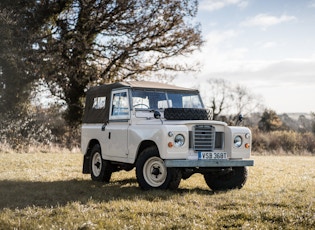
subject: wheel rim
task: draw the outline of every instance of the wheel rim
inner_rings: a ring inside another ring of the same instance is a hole
[[[102,160],[101,156],[99,152],[97,152],[93,155],[92,162],[92,171],[94,176],[98,177],[100,175],[102,168]]]
[[[165,181],[167,176],[167,169],[164,164],[164,161],[158,157],[152,157],[145,162],[143,169],[143,175],[146,182],[152,187],[158,187],[162,185]]]

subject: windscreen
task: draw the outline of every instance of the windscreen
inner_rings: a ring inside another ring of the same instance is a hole
[[[203,108],[203,106],[199,94],[188,93],[178,92],[149,91],[143,90],[132,90],[132,99],[133,107],[137,110],[155,110],[157,109],[162,110],[166,108]]]

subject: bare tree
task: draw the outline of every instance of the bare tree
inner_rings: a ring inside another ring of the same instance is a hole
[[[242,114],[246,115],[256,111],[262,111],[264,107],[261,101],[262,101],[261,97],[251,92],[251,90],[246,87],[237,84],[233,91],[233,95],[232,100],[235,107],[235,110],[236,114]]]
[[[213,120],[217,120],[222,113],[227,110],[232,106],[231,103],[231,99],[233,95],[232,93],[231,86],[228,82],[223,79],[209,79],[206,84],[201,87],[200,85],[200,90],[203,95],[205,105],[211,109],[213,114]]]
[[[223,79],[217,79],[209,79],[205,85],[200,86],[200,90],[203,95],[205,105],[211,109],[213,113],[213,119],[216,120],[223,116],[225,121],[231,122],[233,120],[237,119],[240,114],[247,115],[257,110],[261,110],[263,107],[260,101],[258,96],[253,94],[249,89],[240,85],[234,85],[230,82]]]

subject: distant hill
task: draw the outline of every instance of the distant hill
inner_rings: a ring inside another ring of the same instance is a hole
[[[284,114],[279,114],[279,116],[285,115],[285,114],[289,116],[291,118],[295,120],[298,120],[300,116],[304,116],[306,118],[310,120],[312,119],[312,117],[310,113],[282,113]]]

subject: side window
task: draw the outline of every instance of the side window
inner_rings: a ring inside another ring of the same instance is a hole
[[[106,98],[107,97],[95,97],[94,99],[92,108],[95,109],[103,109],[105,108]]]
[[[112,94],[112,98],[110,115],[110,119],[128,119],[130,118],[129,99],[127,90],[121,90],[117,91],[113,91]]]

